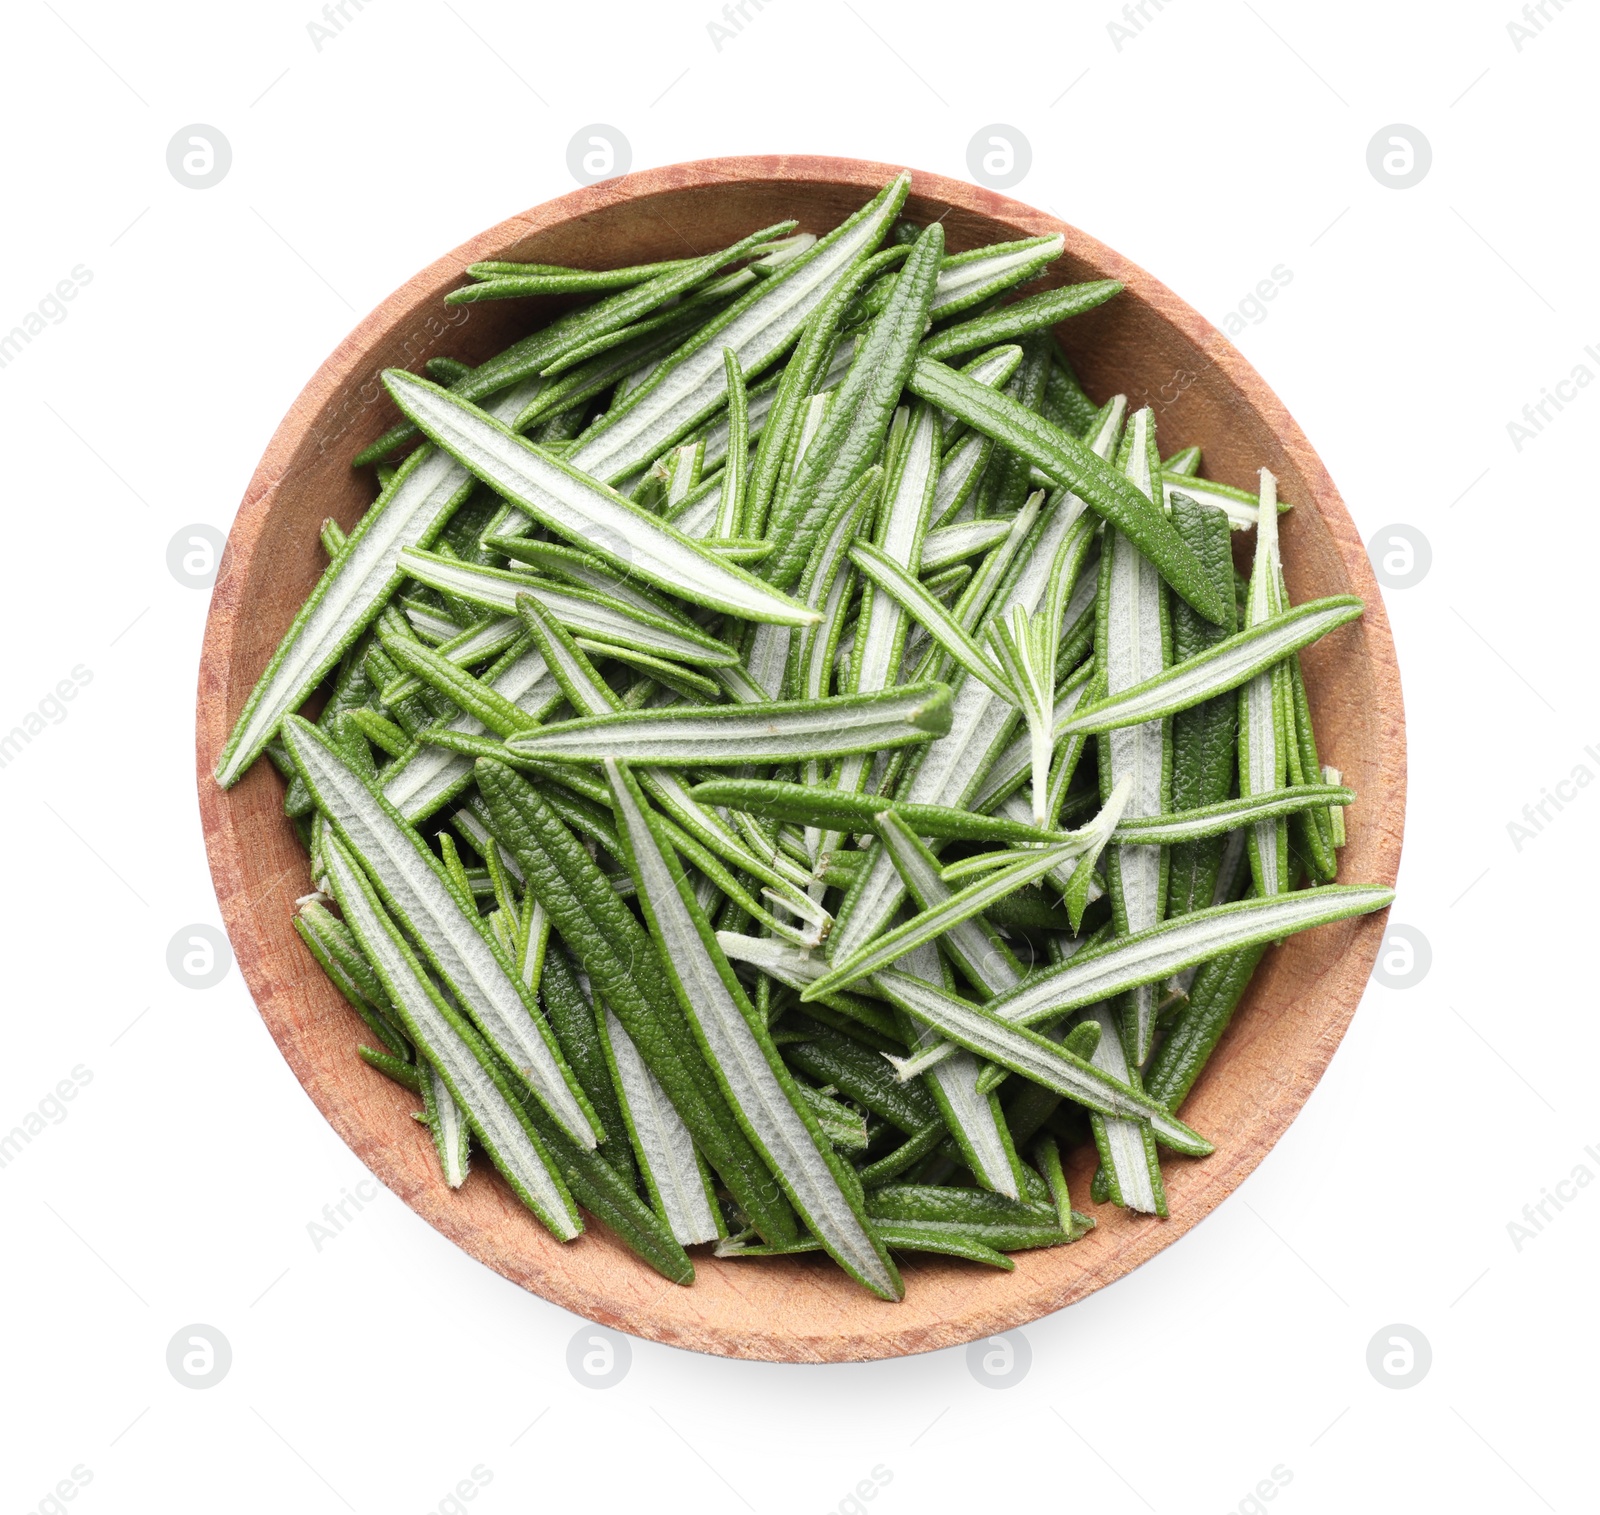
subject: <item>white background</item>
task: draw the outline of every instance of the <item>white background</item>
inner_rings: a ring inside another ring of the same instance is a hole
[[[481,1470],[471,1507],[836,1512],[878,1467],[873,1511],[952,1511],[1026,1499],[1106,1512],[1247,1512],[1263,1479],[1279,1512],[1592,1510],[1594,1258],[1600,1191],[1586,1187],[1518,1250],[1507,1225],[1580,1164],[1600,1176],[1590,944],[1599,794],[1588,788],[1517,851],[1506,825],[1581,762],[1600,775],[1600,710],[1592,686],[1597,392],[1587,389],[1519,452],[1506,425],[1582,362],[1595,373],[1593,9],[1547,2],[1543,32],[1515,45],[1512,3],[1290,5],[1284,0],[1169,0],[1116,48],[1112,5],[1010,3],[934,13],[907,0],[772,0],[718,50],[711,2],[533,8],[492,0],[372,0],[317,50],[311,6],[18,0],[6,10],[0,332],[83,264],[93,280],[0,374],[7,552],[0,729],[23,719],[78,664],[94,679],[0,775],[6,819],[3,1132],[81,1063],[93,1080],[0,1174],[0,1495],[20,1515],[79,1467],[74,1511],[450,1511],[453,1486]],[[1396,919],[1427,936],[1432,971],[1403,992],[1373,985],[1327,1076],[1286,1138],[1218,1214],[1128,1280],[1026,1330],[1032,1371],[1001,1393],[974,1380],[963,1349],[877,1365],[801,1368],[729,1362],[635,1342],[628,1377],[604,1393],[577,1385],[565,1362],[578,1319],[511,1286],[454,1249],[385,1192],[318,1252],[306,1227],[364,1175],[276,1054],[236,971],[207,992],[179,986],[165,966],[167,942],[189,923],[217,923],[191,780],[194,678],[207,597],[168,574],[167,542],[192,522],[224,529],[267,438],[309,374],[360,317],[416,269],[487,225],[571,188],[566,143],[592,121],[624,132],[638,167],[735,152],[795,149],[868,157],[966,177],[966,144],[985,123],[1007,123],[1032,142],[1032,172],[1015,190],[1130,255],[1220,324],[1277,264],[1294,277],[1237,340],[1318,446],[1365,537],[1400,522],[1432,543],[1427,578],[1387,595],[1404,673],[1413,784]],[[181,1387],[164,1364],[168,1339],[198,1321],[232,1342],[232,1372],[212,1390]],[[195,121],[227,135],[234,165],[218,187],[195,192],[167,172],[167,141]],[[1432,142],[1428,178],[1397,192],[1368,172],[1368,140],[1398,121]],[[1396,1322],[1432,1343],[1429,1376],[1399,1392],[1368,1372],[1368,1341]]]

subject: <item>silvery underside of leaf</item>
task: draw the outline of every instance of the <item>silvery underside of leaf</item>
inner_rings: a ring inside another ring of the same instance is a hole
[[[832,1165],[836,1160],[815,1125],[791,1099],[716,964],[644,813],[627,786],[614,759],[606,759],[605,766],[619,823],[628,835],[639,887],[667,964],[680,988],[679,996],[730,1095],[734,1111],[765,1156],[813,1233],[844,1266],[884,1297],[899,1297],[900,1287],[861,1216],[842,1191]]]
[[[577,467],[605,480],[620,478],[661,453],[671,440],[718,407],[725,395],[722,347],[732,347],[747,374],[754,374],[786,344],[823,299],[831,285],[861,255],[876,245],[894,216],[910,176],[904,175],[850,228],[805,254],[807,261],[753,293],[742,309],[737,305],[686,361],[678,363],[637,396],[626,412],[580,448],[572,459]]]
[[[251,696],[218,765],[217,780],[226,788],[255,759],[285,715],[303,702],[360,628],[369,621],[394,586],[402,550],[426,539],[470,488],[470,474],[447,453],[420,448],[399,472],[385,494],[351,534],[339,556],[328,567]],[[493,402],[491,414],[513,418],[543,381],[534,380],[515,386]]]
[[[597,1139],[588,1118],[574,1097],[548,1043],[536,1027],[502,957],[497,953],[476,917],[469,918],[445,882],[424,843],[338,759],[307,726],[290,724],[285,730],[292,752],[337,828],[378,881],[387,899],[400,913],[450,987],[493,1044],[519,1072],[574,1141],[591,1148]]]
[[[437,387],[392,370],[385,379],[401,408],[431,437],[492,488],[581,549],[593,551],[625,571],[631,571],[660,588],[701,605],[753,619],[803,624],[812,617],[787,597],[726,562],[577,468],[526,442],[466,402]]]
[[[615,1071],[617,1088],[634,1134],[637,1153],[658,1211],[667,1222],[676,1241],[685,1246],[717,1240],[719,1229],[690,1133],[616,1016],[606,1007],[603,1021]]]
[[[367,892],[357,875],[358,863],[338,844],[330,848],[329,867],[350,923],[370,957],[384,975],[392,997],[405,1010],[408,1025],[425,1049],[430,1062],[444,1077],[453,1096],[460,1102],[497,1165],[557,1236],[566,1241],[581,1233],[582,1223],[563,1185],[552,1173],[539,1146],[529,1134],[510,1103],[471,1048],[454,1027],[410,956],[396,940],[392,924],[384,921],[379,904]]]

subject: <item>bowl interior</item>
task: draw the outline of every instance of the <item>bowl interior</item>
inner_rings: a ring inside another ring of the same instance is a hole
[[[1282,1133],[1316,1083],[1357,1005],[1383,932],[1380,915],[1304,933],[1268,954],[1224,1039],[1184,1108],[1184,1118],[1218,1145],[1209,1160],[1166,1159],[1170,1220],[1140,1219],[1088,1200],[1091,1153],[1079,1150],[1069,1172],[1076,1205],[1099,1223],[1081,1243],[1017,1255],[1011,1275],[923,1256],[902,1257],[906,1301],[878,1303],[823,1258],[720,1261],[698,1248],[693,1288],[668,1286],[596,1223],[575,1245],[556,1243],[482,1160],[459,1192],[444,1187],[425,1131],[409,1117],[417,1101],[355,1056],[366,1029],[319,971],[290,926],[296,897],[309,889],[306,859],[282,810],[283,781],[264,760],[226,794],[209,773],[247,694],[325,564],[317,533],[325,516],[351,527],[374,497],[370,471],[352,472],[348,459],[398,418],[376,375],[442,354],[477,363],[550,316],[556,302],[516,301],[447,308],[440,300],[469,261],[496,258],[603,267],[711,251],[762,225],[792,217],[817,233],[833,227],[899,171],[893,166],[835,158],[720,159],[633,175],[564,197],[496,226],[419,274],[364,321],[316,373],[272,439],[245,496],[213,595],[199,679],[196,776],[214,881],[238,961],[269,1029],[312,1099],[371,1171],[441,1232],[516,1283],[593,1320],[660,1341],[735,1356],[808,1362],[882,1357],[965,1342],[1022,1324],[1109,1283],[1179,1237],[1233,1190]],[[1127,286],[1115,300],[1058,328],[1087,392],[1099,402],[1118,392],[1156,411],[1162,453],[1200,443],[1206,477],[1253,489],[1258,467],[1271,467],[1292,510],[1282,518],[1283,554],[1292,599],[1353,592],[1367,600],[1367,615],[1302,655],[1321,753],[1360,797],[1350,811],[1340,881],[1394,882],[1404,810],[1404,719],[1388,624],[1358,536],[1326,472],[1283,407],[1224,337],[1154,279],[1084,234],[1018,202],[939,176],[916,174],[907,216],[942,220],[951,251],[1028,235],[1063,233],[1067,250],[1036,288],[1111,276]]]

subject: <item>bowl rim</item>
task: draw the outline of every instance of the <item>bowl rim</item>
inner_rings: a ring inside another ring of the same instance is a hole
[[[240,969],[263,1020],[303,1088],[358,1158],[425,1220],[468,1253],[527,1290],[599,1323],[656,1341],[725,1356],[778,1361],[851,1361],[900,1356],[981,1339],[1029,1323],[1111,1283],[1183,1237],[1244,1180],[1286,1130],[1319,1080],[1354,1014],[1382,940],[1387,911],[1358,919],[1335,966],[1316,982],[1321,1021],[1312,1054],[1283,1074],[1249,1139],[1206,1160],[1207,1178],[1166,1221],[1148,1223],[1098,1263],[1028,1288],[1004,1288],[1045,1253],[1022,1254],[1017,1274],[998,1275],[983,1304],[947,1321],[895,1327],[896,1306],[849,1300],[837,1320],[800,1335],[784,1329],[770,1301],[715,1318],[690,1311],[667,1320],[607,1285],[602,1270],[570,1263],[575,1251],[519,1227],[517,1247],[491,1245],[484,1218],[472,1219],[460,1202],[476,1184],[500,1193],[496,1213],[519,1209],[497,1175],[455,1192],[419,1179],[400,1159],[397,1141],[379,1141],[353,1113],[346,1093],[312,1057],[297,986],[276,974],[244,860],[252,840],[239,797],[245,782],[223,792],[210,771],[231,726],[229,672],[249,607],[242,593],[277,494],[319,414],[345,386],[370,374],[367,354],[379,341],[458,283],[463,267],[540,233],[635,199],[758,181],[860,189],[863,201],[904,169],[899,165],[819,154],[722,156],[645,170],[577,189],[506,219],[429,264],[373,308],[321,363],[276,428],[243,494],[214,586],[201,650],[196,709],[196,773],[202,826],[217,897]],[[1026,235],[1063,235],[1066,251],[1123,283],[1128,296],[1150,307],[1248,400],[1303,478],[1310,498],[1295,501],[1320,515],[1355,591],[1367,602],[1361,625],[1375,697],[1369,713],[1387,734],[1378,765],[1381,806],[1362,815],[1373,846],[1362,881],[1393,886],[1398,871],[1406,801],[1405,723],[1398,667],[1385,607],[1362,542],[1330,476],[1286,407],[1220,331],[1146,271],[1074,226],[1008,196],[941,175],[912,170],[912,196],[1004,222]]]

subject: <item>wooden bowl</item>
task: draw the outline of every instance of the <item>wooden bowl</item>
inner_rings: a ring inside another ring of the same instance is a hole
[[[818,233],[835,225],[899,172],[890,164],[811,156],[721,158],[642,172],[582,189],[503,222],[426,268],[365,319],[318,369],[273,436],[242,501],[212,600],[199,673],[196,755],[201,814],[218,898],[240,967],[271,1033],[310,1097],[364,1164],[430,1224],[511,1281],[596,1322],[664,1343],[736,1357],[809,1362],[873,1359],[942,1348],[1018,1327],[1112,1282],[1179,1238],[1232,1192],[1285,1130],[1322,1074],[1360,999],[1385,926],[1376,915],[1300,934],[1269,955],[1183,1114],[1218,1145],[1210,1159],[1165,1161],[1171,1219],[1138,1218],[1088,1201],[1091,1153],[1078,1151],[1071,1191],[1099,1226],[1079,1244],[1017,1254],[1014,1274],[923,1256],[904,1257],[905,1302],[880,1303],[824,1258],[719,1261],[699,1248],[693,1287],[667,1285],[597,1223],[574,1245],[555,1242],[483,1160],[460,1192],[445,1188],[426,1133],[409,1115],[418,1101],[355,1056],[365,1029],[306,952],[291,927],[295,898],[309,889],[306,859],[282,810],[283,781],[265,760],[229,793],[216,787],[210,772],[244,700],[324,564],[317,527],[330,514],[349,528],[372,501],[371,474],[352,472],[348,459],[398,419],[377,378],[389,365],[415,369],[436,353],[478,363],[548,314],[519,300],[449,308],[440,301],[473,260],[508,259],[603,267],[706,252],[787,216]],[[1286,409],[1220,332],[1145,272],[1073,227],[1007,197],[933,174],[916,174],[905,214],[920,221],[942,218],[951,251],[1028,235],[1062,233],[1066,248],[1044,283],[1118,278],[1126,292],[1058,330],[1085,387],[1099,401],[1118,391],[1157,410],[1163,450],[1201,443],[1208,477],[1253,489],[1260,465],[1271,467],[1292,510],[1282,518],[1284,556],[1293,600],[1344,592],[1364,597],[1366,616],[1309,648],[1303,660],[1321,751],[1356,791],[1340,878],[1389,886],[1396,877],[1404,815],[1405,743],[1400,685],[1388,623],[1360,538],[1327,473]]]

